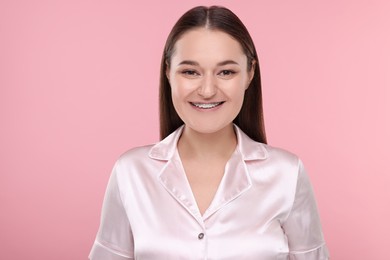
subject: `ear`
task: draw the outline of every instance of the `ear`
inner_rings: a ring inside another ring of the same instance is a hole
[[[170,75],[169,77],[170,71],[170,67],[167,61],[165,61],[166,67],[165,74],[169,82],[170,79]]]
[[[251,65],[251,67],[248,73],[248,83],[247,88],[248,88],[254,76],[255,70],[256,60],[252,60]]]

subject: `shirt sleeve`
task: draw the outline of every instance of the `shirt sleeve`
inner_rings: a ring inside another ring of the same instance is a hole
[[[94,260],[126,260],[133,259],[133,239],[130,225],[122,200],[120,191],[118,185],[118,161],[113,170],[107,186],[102,209],[100,226],[94,243],[89,256],[89,259]]]
[[[289,246],[289,260],[325,260],[329,259],[329,254],[324,239],[321,227],[320,220],[312,187],[308,177],[301,161],[299,159],[299,169],[294,202],[291,211],[282,226],[287,237]]]

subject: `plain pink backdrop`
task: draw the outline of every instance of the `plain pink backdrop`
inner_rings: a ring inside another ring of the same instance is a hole
[[[264,96],[267,133],[270,145],[283,147],[297,153],[305,162],[315,190],[325,235],[333,260],[389,260],[390,180],[389,153],[390,141],[390,1],[178,1],[56,1],[0,0],[0,259],[86,259],[98,228],[102,200],[111,169],[117,157],[129,148],[158,141],[158,85],[160,57],[167,34],[179,16],[193,6],[219,4],[231,8],[246,24],[256,43],[260,58]]]

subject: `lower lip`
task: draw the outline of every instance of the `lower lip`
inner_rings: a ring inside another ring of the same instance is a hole
[[[198,111],[207,112],[209,112],[217,110],[220,108],[221,108],[221,107],[225,102],[222,103],[214,107],[210,108],[201,108],[194,105],[190,103],[191,107],[192,107]]]

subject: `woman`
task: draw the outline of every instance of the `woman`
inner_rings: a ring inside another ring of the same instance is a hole
[[[296,156],[283,150],[267,146],[262,113],[260,74],[257,54],[249,33],[239,19],[228,9],[214,6],[193,8],[183,15],[173,28],[167,40],[161,64],[160,97],[160,132],[162,141],[157,144],[133,149],[122,155],[114,167],[107,189],[102,212],[101,226],[90,255],[91,260],[159,259],[328,259],[327,249],[324,241],[314,198],[310,184],[301,162]]]

